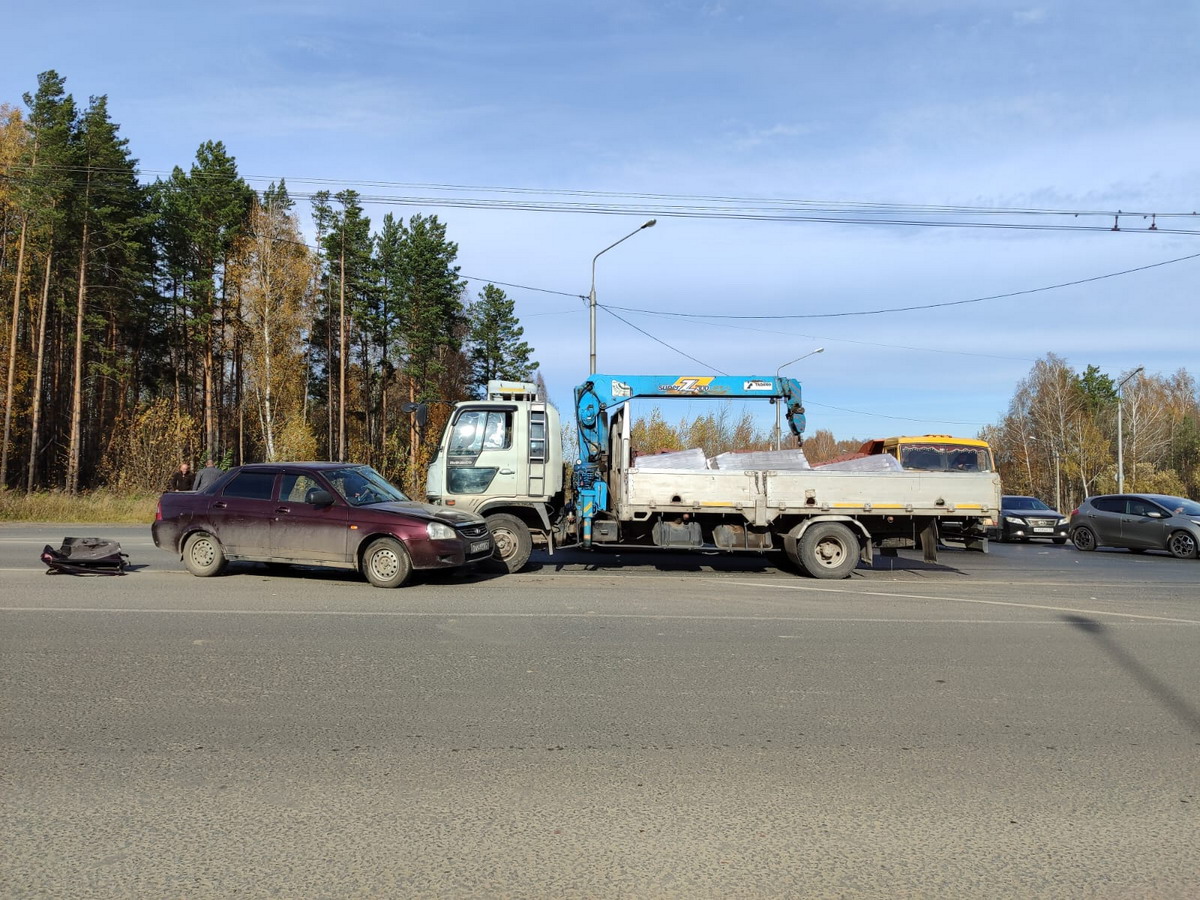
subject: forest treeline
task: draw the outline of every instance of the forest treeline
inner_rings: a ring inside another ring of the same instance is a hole
[[[983,429],[979,436],[989,441],[995,450],[1005,493],[1036,495],[1048,501],[1055,500],[1068,513],[1086,496],[1118,490],[1118,456],[1123,464],[1125,491],[1200,497],[1200,397],[1195,379],[1185,368],[1167,376],[1133,369],[1110,377],[1091,364],[1079,372],[1054,353],[1036,361],[1027,377],[1018,384],[1008,410],[999,424]]]
[[[179,463],[212,457],[224,465],[260,460],[328,458],[369,462],[419,496],[425,467],[452,403],[478,395],[489,378],[534,378],[537,367],[508,297],[489,283],[472,299],[456,263],[458,248],[436,215],[386,216],[374,230],[354,190],[316,193],[309,211],[316,247],[306,246],[298,212],[283,180],[258,193],[239,176],[235,159],[220,141],[203,142],[189,168],[146,185],[102,95],[80,109],[57,72],[47,71],[24,99],[25,109],[0,105],[0,390],[3,396],[0,489],[77,491],[98,486],[158,491]]]
[[[374,230],[353,190],[316,193],[307,211],[316,246],[306,246],[299,214],[283,180],[257,193],[239,176],[235,159],[219,140],[202,143],[189,168],[145,185],[102,95],[80,109],[56,72],[48,71],[24,99],[25,109],[0,104],[0,389],[3,419],[0,441],[0,489],[77,491],[103,485],[122,490],[158,491],[181,460],[217,459],[222,465],[277,459],[344,459],[371,463],[415,496],[423,496],[424,471],[453,403],[479,394],[489,378],[534,379],[546,391],[510,299],[491,283],[470,298],[446,224],[433,215],[386,216]],[[1200,406],[1195,379],[1185,370],[1166,376],[1142,372],[1121,383],[1091,366],[1078,372],[1050,353],[1018,384],[1006,416],[980,433],[994,448],[1006,493],[1031,493],[1069,509],[1085,495],[1117,489],[1118,407],[1126,489],[1200,496]],[[672,427],[657,410],[635,424],[638,445],[650,451],[702,447],[709,456],[732,449],[766,449],[773,440],[749,418],[724,409]],[[819,428],[803,442],[810,461],[822,462],[861,444]]]

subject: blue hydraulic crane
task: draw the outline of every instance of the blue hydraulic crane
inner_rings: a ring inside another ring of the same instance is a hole
[[[656,398],[771,399],[785,404],[787,425],[798,439],[802,436],[805,424],[800,383],[794,379],[775,376],[734,376],[616,375],[594,374],[575,388],[576,414],[580,456],[574,471],[577,511],[582,523],[582,545],[591,546],[592,522],[596,514],[608,508],[607,464],[609,410],[637,398]]]

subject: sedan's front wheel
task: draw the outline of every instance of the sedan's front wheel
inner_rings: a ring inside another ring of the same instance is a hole
[[[381,538],[372,542],[366,549],[363,556],[362,566],[363,574],[373,586],[384,588],[398,588],[407,582],[412,572],[412,566],[408,554],[399,542],[391,538]]]
[[[212,535],[202,532],[198,532],[188,537],[183,548],[183,562],[190,573],[199,577],[207,577],[219,574],[226,565],[226,559],[219,541]]]
[[[1193,535],[1185,531],[1176,531],[1170,537],[1166,546],[1175,558],[1188,559],[1197,558],[1198,552],[1197,541]]]

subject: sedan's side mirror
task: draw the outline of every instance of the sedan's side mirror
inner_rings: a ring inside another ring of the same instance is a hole
[[[1146,514],[1147,517],[1159,519],[1167,517],[1162,512],[1158,511],[1148,511]]]
[[[327,491],[320,489],[313,489],[308,491],[305,500],[308,505],[319,507],[329,506],[333,504],[334,500],[332,495]]]

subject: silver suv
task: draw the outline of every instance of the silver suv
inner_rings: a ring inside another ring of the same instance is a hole
[[[1121,494],[1090,497],[1072,512],[1070,519],[1070,536],[1077,550],[1090,551],[1102,546],[1125,548],[1137,553],[1152,549],[1166,550],[1177,558],[1196,559],[1200,542],[1200,503],[1185,498],[1156,494]]]

